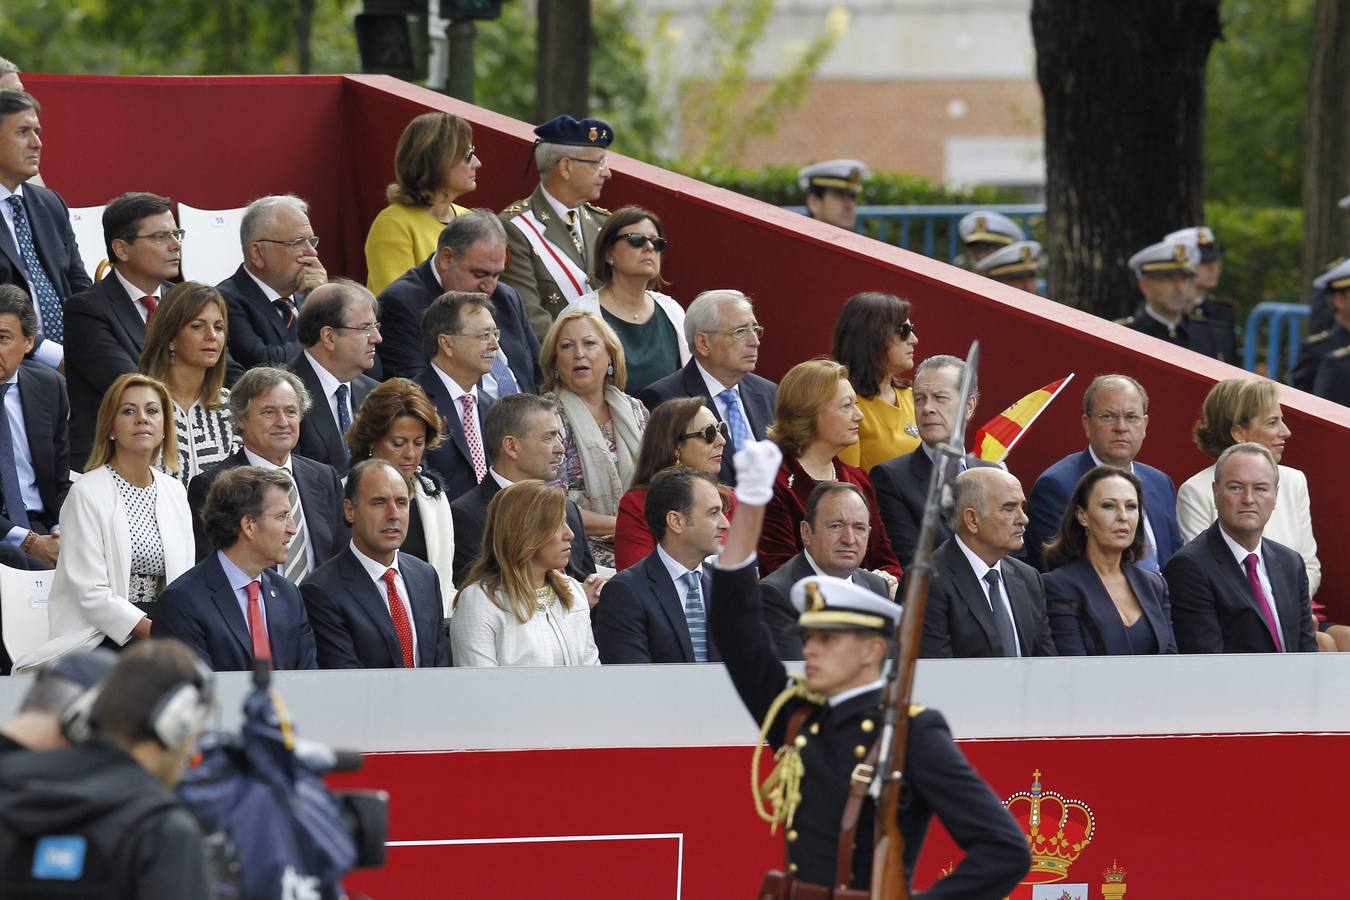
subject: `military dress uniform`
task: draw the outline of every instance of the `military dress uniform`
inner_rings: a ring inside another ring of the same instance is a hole
[[[789,820],[784,822],[788,873],[800,881],[798,897],[829,897],[837,883],[838,845],[849,787],[880,735],[883,718],[881,682],[834,704],[799,687],[783,690],[790,682],[763,619],[754,559],[736,569],[713,568],[709,625],[737,691],[753,717],[764,724],[766,741],[791,759],[788,770],[800,762],[800,780],[793,785],[779,778],[781,764],[772,777],[786,796],[801,796]],[[1031,865],[1026,838],[1002,803],[955,746],[945,719],[936,711],[913,706],[902,797],[898,817],[904,844],[905,881],[910,882],[930,820],[935,814],[967,856],[925,896],[932,898],[1006,897]],[[794,606],[804,608],[804,584],[814,581],[822,590],[825,606],[803,612],[798,627],[890,631],[900,607],[844,580],[820,577],[801,580],[792,590]],[[858,816],[849,888],[864,891],[870,886],[874,835],[874,803],[865,797]]]
[[[1237,307],[1233,300],[1214,296],[1201,295],[1189,314],[1194,320],[1208,322],[1217,330],[1224,345],[1224,359],[1234,362],[1238,361],[1238,350],[1240,343],[1240,334],[1237,322]],[[1193,245],[1198,255],[1198,262],[1202,264],[1221,260],[1224,252],[1208,226],[1195,226],[1172,232],[1165,237],[1163,241],[1178,241]]]
[[[610,214],[608,210],[588,202],[569,212],[572,222],[560,215],[547,199],[541,183],[530,196],[506,207],[500,214],[507,234],[510,259],[501,279],[519,293],[533,329],[542,340],[554,320],[567,305],[591,290],[592,255],[600,230]],[[597,119],[576,120],[569,116],[561,116],[534,129],[541,142],[581,147],[609,147],[614,133],[607,124]]]
[[[1338,259],[1329,265],[1313,282],[1314,298],[1321,298],[1322,306],[1325,311],[1325,327],[1310,335],[1302,345],[1292,375],[1292,385],[1302,390],[1316,392],[1315,386],[1321,364],[1331,355],[1350,344],[1350,330],[1337,321],[1332,294],[1350,290],[1350,260]],[[1310,332],[1317,327],[1310,318]],[[1315,304],[1312,312],[1316,316],[1318,309]]]
[[[1225,362],[1236,363],[1232,338],[1227,339],[1215,325],[1183,313],[1175,324],[1169,324],[1148,312],[1146,301],[1140,303],[1133,314],[1116,322],[1135,330]],[[1133,255],[1127,263],[1137,279],[1159,276],[1170,276],[1180,273],[1193,277],[1200,253],[1194,243],[1176,239],[1169,239],[1151,245]]]
[[[991,253],[974,264],[974,271],[985,276],[1005,283],[1022,281],[1037,276],[1040,268],[1041,244],[1035,241],[1017,241]]]

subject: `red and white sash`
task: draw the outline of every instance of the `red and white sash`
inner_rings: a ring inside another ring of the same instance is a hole
[[[531,209],[527,209],[510,220],[526,239],[551,276],[568,304],[590,290],[587,273],[543,236],[544,228]]]

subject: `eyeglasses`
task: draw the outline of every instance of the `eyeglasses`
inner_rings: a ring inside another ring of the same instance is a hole
[[[616,240],[622,240],[635,249],[640,249],[650,243],[654,251],[659,253],[664,251],[668,245],[668,240],[661,237],[649,237],[640,233],[634,232],[619,235]]]
[[[471,144],[467,149],[463,157],[463,162],[470,163],[476,154],[476,147]]]
[[[256,239],[257,242],[272,243],[276,243],[284,246],[291,250],[299,249],[302,244],[307,243],[313,249],[317,249],[320,238],[316,235],[306,236],[288,240],[266,239]]]
[[[574,157],[564,157],[575,162],[584,163],[597,166],[598,169],[608,169],[608,160],[606,155],[597,160]]]
[[[752,332],[756,338],[762,338],[765,330],[764,326],[756,324],[754,325],[745,325],[726,331],[718,331],[712,333],[727,335],[734,341],[739,342],[743,342],[749,339]]]
[[[361,334],[368,339],[372,334],[380,331],[381,327],[379,321],[367,324],[355,326],[338,325],[333,327],[338,330],[344,330],[356,332]]]
[[[716,442],[716,437],[719,433],[724,439],[729,439],[729,428],[725,422],[719,422],[715,424],[710,424],[699,430],[681,434],[678,439],[680,442],[697,437],[701,437],[705,443],[710,445]]]
[[[162,231],[144,235],[135,235],[128,243],[138,240],[146,240],[158,244],[165,244],[171,239],[178,242],[182,242],[186,234],[185,230],[179,229],[178,230]]]
[[[900,337],[902,341],[907,341],[914,333],[916,326],[911,322],[907,321],[896,326],[896,334]]]
[[[452,336],[460,336],[472,338],[476,338],[483,343],[487,343],[498,340],[501,334],[500,329],[495,328],[475,333],[452,333]]]
[[[1092,413],[1092,417],[1099,423],[1104,426],[1110,426],[1117,422],[1121,422],[1129,426],[1136,426],[1140,424],[1144,421],[1145,416],[1133,412],[1122,414],[1118,414],[1107,412]]]

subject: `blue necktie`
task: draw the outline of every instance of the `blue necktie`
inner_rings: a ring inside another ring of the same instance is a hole
[[[44,268],[37,253],[25,207],[20,196],[12,194],[8,199],[12,209],[14,228],[18,248],[26,269],[29,281],[36,295],[36,301],[42,320],[42,331],[44,336],[58,343],[64,343],[63,324],[63,309],[61,301]]]
[[[339,384],[336,393],[336,400],[338,421],[345,459],[350,462],[350,450],[347,444],[346,435],[352,424],[351,412],[348,404],[349,388],[347,384]]]
[[[512,371],[506,361],[504,353],[499,349],[494,355],[491,373],[497,385],[497,400],[512,394],[520,393],[519,385]]]
[[[734,449],[738,450],[747,446],[753,440],[752,436],[748,433],[746,420],[741,410],[738,394],[734,388],[728,388],[717,395],[722,401],[725,407],[727,424],[731,433]]]
[[[697,571],[690,571],[681,576],[687,588],[684,610],[690,636],[695,662],[708,662],[706,617],[701,600],[701,578]]]
[[[14,526],[27,529],[30,525],[19,482],[13,444],[13,437],[7,413],[4,408],[4,398],[12,384],[6,382],[0,384],[0,489],[3,493],[8,518]]]

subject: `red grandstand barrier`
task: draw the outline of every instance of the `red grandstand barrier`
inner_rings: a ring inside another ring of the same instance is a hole
[[[1081,379],[1039,421],[1008,461],[1027,489],[1049,463],[1084,446],[1078,403],[1082,389],[1095,374],[1122,370],[1142,380],[1153,400],[1143,458],[1180,482],[1208,464],[1188,436],[1204,395],[1214,380],[1242,372],[1042,298],[1038,298],[913,253],[876,242],[619,155],[624,141],[619,134],[603,204],[641,203],[662,215],[671,244],[665,260],[672,294],[685,303],[704,288],[737,287],[754,296],[767,331],[760,372],[775,379],[802,358],[828,352],[835,314],[843,299],[860,290],[887,290],[914,301],[920,356],[941,352],[962,354],[973,338],[983,342],[982,399],[977,418],[992,415],[1030,390],[1073,371]],[[207,209],[238,206],[263,193],[292,190],[312,202],[314,228],[325,240],[320,253],[331,273],[363,278],[362,247],[367,226],[382,205],[397,137],[410,117],[427,109],[449,110],[471,120],[484,166],[467,204],[499,208],[531,191],[533,178],[525,171],[532,135],[528,125],[384,76],[347,76],[159,78],[32,75],[25,79],[44,105],[44,178],[73,205],[94,205],[128,189],[153,190]],[[1340,620],[1350,621],[1350,562],[1339,554],[1338,511],[1350,506],[1350,482],[1343,478],[1335,447],[1350,436],[1350,410],[1290,389],[1281,392],[1293,435],[1285,462],[1308,473],[1324,575],[1320,597]],[[1122,272],[1120,290],[1129,295],[1135,290]]]

